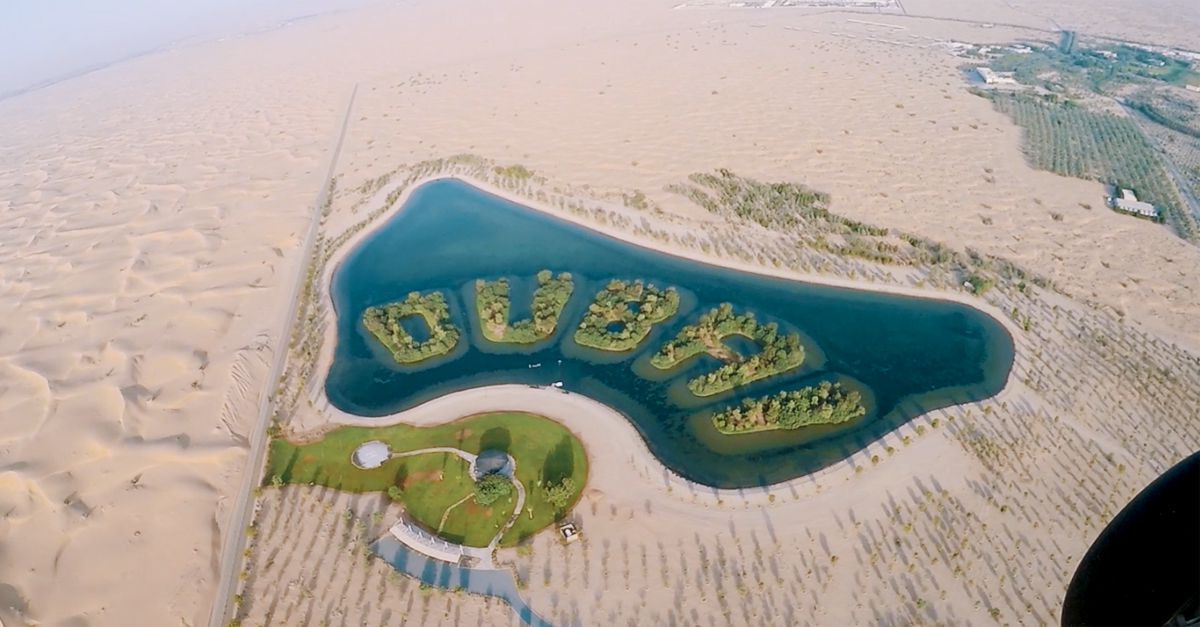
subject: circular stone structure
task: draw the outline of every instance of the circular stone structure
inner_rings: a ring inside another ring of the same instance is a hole
[[[512,479],[515,462],[506,452],[496,449],[489,449],[480,452],[472,463],[470,469],[472,478],[477,481],[485,476],[493,474],[500,474]]]
[[[351,459],[352,464],[361,469],[372,469],[380,467],[390,458],[391,454],[390,450],[387,444],[383,442],[375,440],[361,444],[353,453]]]

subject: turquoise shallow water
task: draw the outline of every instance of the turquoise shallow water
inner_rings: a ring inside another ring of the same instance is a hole
[[[365,416],[387,415],[454,391],[500,383],[550,384],[561,380],[566,389],[596,398],[628,417],[663,463],[683,476],[706,485],[729,488],[761,486],[806,474],[860,453],[865,444],[915,416],[932,409],[991,396],[1002,389],[1012,364],[1013,340],[999,322],[976,309],[956,303],[816,285],[746,273],[674,257],[625,243],[496,197],[458,181],[446,180],[421,185],[398,213],[349,253],[334,275],[332,293],[337,312],[338,346],[325,388],[330,401],[342,410]],[[804,336],[810,357],[802,369],[722,395],[700,399],[686,391],[685,380],[718,364],[706,355],[671,373],[656,372],[646,361],[661,343],[708,309],[726,301]],[[707,417],[743,396],[758,396],[835,377],[862,390],[872,412],[849,425],[731,436],[716,433]],[[662,324],[632,353],[615,354],[579,347],[571,338],[591,297],[611,278],[636,279],[679,289],[682,296],[679,315]],[[528,348],[493,344],[482,339],[474,313],[473,280],[506,276],[513,282],[514,315],[527,312],[535,274],[545,268],[573,273],[577,287],[552,340]],[[361,325],[364,308],[403,298],[409,291],[444,290],[464,338],[452,355],[413,367],[397,366]]]

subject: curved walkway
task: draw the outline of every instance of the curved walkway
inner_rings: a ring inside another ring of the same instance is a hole
[[[461,548],[463,553],[479,561],[481,568],[489,569],[494,568],[493,553],[498,546],[502,537],[516,522],[524,507],[526,496],[526,491],[521,481],[516,478],[517,461],[510,456],[512,464],[512,475],[509,477],[517,490],[517,501],[512,514],[507,522],[496,534],[485,548],[472,547],[464,545],[454,545]],[[391,453],[390,458],[400,458],[433,453],[442,453],[455,455],[467,462],[469,467],[473,467],[478,456],[470,452],[452,447],[430,447],[399,453]],[[413,549],[421,551],[420,545],[408,545]],[[443,558],[429,555],[438,559]]]
[[[465,460],[469,465],[473,464],[477,456],[476,455],[463,450],[451,447],[429,447],[412,451],[408,451],[401,453],[392,453],[391,458],[398,458],[418,455],[432,453],[444,453],[453,454]]]
[[[509,455],[509,458],[512,462],[512,475],[510,478],[517,491],[517,501],[512,515],[509,520],[499,531],[494,537],[488,546],[489,551],[494,551],[497,547],[502,537],[516,522],[524,507],[526,496],[526,492],[524,486],[516,477],[517,461]]]

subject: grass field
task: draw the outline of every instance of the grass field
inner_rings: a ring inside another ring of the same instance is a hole
[[[362,470],[351,465],[351,454],[357,446],[372,439],[386,442],[394,454],[432,447],[455,447],[475,454],[485,449],[505,449],[517,462],[516,478],[526,486],[527,496],[524,510],[500,543],[504,546],[512,545],[553,523],[563,513],[547,502],[541,486],[572,478],[575,488],[566,510],[577,501],[587,479],[587,457],[581,443],[568,429],[545,417],[522,413],[493,413],[470,417],[435,427],[392,426],[375,428],[342,427],[328,433],[322,440],[301,446],[276,437],[270,445],[266,482],[319,485],[352,492],[386,492],[392,485],[399,486],[407,513],[430,530],[436,530],[446,509],[474,492],[466,461],[449,453],[432,453],[392,459],[376,469]],[[510,517],[516,500],[516,492],[484,508],[470,498],[451,511],[440,535],[449,540],[471,546],[485,546]]]

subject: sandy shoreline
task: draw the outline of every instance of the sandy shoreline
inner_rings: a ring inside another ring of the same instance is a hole
[[[331,295],[332,277],[348,254],[403,209],[412,193],[425,184],[437,181],[456,180],[509,202],[598,234],[662,254],[756,275],[860,291],[873,292],[960,303],[986,313],[1007,329],[1011,336],[1021,331],[1006,314],[983,299],[961,291],[957,292],[841,278],[836,276],[798,272],[794,270],[756,265],[642,236],[620,228],[599,224],[535,199],[524,197],[474,177],[460,174],[439,174],[420,178],[407,185],[395,204],[350,239],[330,256],[322,281],[324,292]],[[654,216],[609,203],[593,203],[625,215],[655,221]],[[368,211],[404,182],[383,187],[366,207]]]
[[[897,431],[910,431],[921,416],[914,416],[899,427],[840,461],[809,475],[754,489],[722,489],[693,482],[674,473],[659,461],[627,416],[585,395],[522,385],[494,385],[455,392],[404,411],[377,417],[359,416],[336,408],[325,394],[326,380],[337,346],[336,308],[332,300],[332,280],[346,257],[403,210],[412,194],[429,182],[451,180],[463,182],[492,195],[587,230],[654,251],[702,263],[768,276],[844,288],[955,302],[971,306],[995,318],[1012,336],[1020,331],[1014,323],[994,306],[967,294],[843,279],[776,268],[757,267],[631,234],[626,231],[585,221],[576,215],[518,195],[473,177],[454,174],[422,177],[407,185],[395,203],[331,254],[322,275],[322,291],[328,298],[326,314],[330,317],[308,397],[317,412],[302,412],[294,427],[300,430],[318,429],[328,424],[380,426],[402,423],[417,425],[438,424],[476,413],[511,410],[538,413],[564,424],[580,437],[606,487],[649,483],[657,485],[657,497],[678,493],[690,496],[691,512],[734,499],[760,506],[773,502],[772,490],[795,490],[818,478],[854,473],[855,459],[877,449]],[[379,189],[365,208],[368,213],[404,183],[398,183]],[[613,433],[618,433],[622,446],[613,448],[609,441]],[[1016,373],[1010,369],[1005,386],[996,396],[1004,394]],[[579,419],[578,410],[594,420]],[[627,474],[629,468],[637,468],[639,473]],[[630,453],[625,460],[620,451]],[[971,404],[988,402],[986,398]]]
[[[362,417],[342,411],[331,405],[319,410],[334,424],[367,427],[379,427],[401,424],[416,426],[434,426],[479,414],[509,411],[532,413],[546,417],[565,426],[579,437],[589,457],[589,487],[607,491],[628,489],[630,485],[644,486],[657,499],[673,494],[686,498],[680,510],[697,514],[696,510],[709,508],[728,501],[744,505],[767,505],[772,491],[796,489],[813,480],[836,476],[848,463],[839,462],[820,471],[787,481],[761,487],[728,489],[716,488],[684,479],[665,466],[649,448],[644,438],[628,418],[614,409],[585,395],[549,387],[514,384],[498,384],[453,392],[400,412],[377,417]]]

